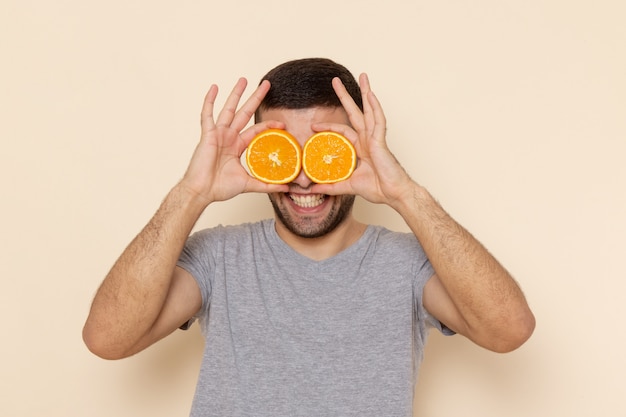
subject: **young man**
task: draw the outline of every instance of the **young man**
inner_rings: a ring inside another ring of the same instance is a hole
[[[415,377],[429,326],[466,336],[479,345],[497,352],[509,352],[524,343],[534,330],[534,318],[517,283],[483,246],[441,208],[426,190],[410,178],[386,146],[386,118],[365,74],[357,82],[344,67],[324,58],[290,61],[270,71],[248,100],[238,109],[247,82],[241,78],[218,115],[213,114],[218,87],[211,86],[202,109],[201,138],[183,178],[169,193],[153,218],[122,254],[98,290],[84,329],[84,341],[95,354],[108,359],[124,358],[140,351],[197,317],[207,340],[191,416],[411,416]],[[359,161],[353,176],[341,183],[313,184],[303,173],[287,185],[267,185],[248,176],[239,159],[254,135],[268,128],[286,129],[302,143],[317,131],[332,130],[347,136],[355,145]],[[276,218],[252,224],[207,229],[188,236],[206,206],[246,192],[268,192]],[[399,233],[361,223],[351,214],[355,194],[372,203],[388,204],[404,218],[412,233]],[[245,129],[254,114],[257,123]]]

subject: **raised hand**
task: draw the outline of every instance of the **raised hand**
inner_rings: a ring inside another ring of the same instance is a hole
[[[363,111],[361,111],[338,78],[333,79],[333,86],[347,114],[352,126],[321,123],[312,127],[316,130],[332,130],[342,134],[352,141],[357,152],[358,162],[357,167],[351,177],[345,181],[334,184],[316,185],[314,191],[329,194],[356,194],[373,203],[384,203],[392,206],[406,193],[410,190],[412,182],[408,175],[386,145],[386,119],[379,101],[371,90],[369,80],[366,74],[362,74],[359,79],[363,101]]]
[[[201,137],[192,157],[188,168],[180,184],[202,199],[208,204],[215,201],[227,200],[245,192],[272,192],[285,191],[288,186],[265,184],[251,177],[242,166],[240,158],[249,143],[255,135],[268,128],[283,128],[283,124],[275,121],[260,122],[244,130],[270,87],[269,81],[262,82],[247,101],[238,109],[239,103],[247,85],[246,79],[242,78],[237,82],[216,119],[214,117],[214,108],[218,90],[217,85],[212,85],[205,97],[201,115]]]

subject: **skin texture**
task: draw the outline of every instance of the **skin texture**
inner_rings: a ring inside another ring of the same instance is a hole
[[[194,279],[175,264],[197,219],[208,205],[227,200],[247,191],[267,193],[276,213],[278,235],[298,252],[313,259],[323,259],[333,256],[351,245],[362,235],[366,227],[351,215],[355,194],[372,203],[389,205],[400,214],[421,243],[437,273],[425,285],[423,305],[436,317],[450,328],[486,348],[498,352],[508,352],[522,345],[533,332],[535,321],[522,292],[511,276],[475,238],[445,212],[424,187],[411,179],[386,146],[386,120],[381,106],[371,89],[368,78],[364,73],[359,79],[365,108],[361,112],[338,79],[333,80],[333,87],[342,104],[342,108],[312,108],[300,110],[272,109],[262,112],[258,123],[245,128],[271,85],[265,80],[246,102],[240,105],[241,97],[246,87],[246,79],[239,79],[218,115],[213,114],[218,89],[213,85],[206,94],[201,116],[201,136],[183,179],[168,193],[155,215],[121,255],[99,288],[83,330],[83,337],[88,348],[103,358],[117,359],[133,355],[171,333],[198,311],[201,306],[201,296]],[[287,129],[302,143],[316,131],[332,130],[342,134],[352,141],[359,157],[358,165],[350,179],[334,184],[314,184],[302,173],[289,185],[267,185],[249,176],[240,163],[240,157],[253,136],[268,128]]]

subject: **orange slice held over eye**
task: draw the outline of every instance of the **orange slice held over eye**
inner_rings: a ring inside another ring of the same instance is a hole
[[[302,152],[300,146],[295,138],[286,131],[278,129],[270,129],[260,133],[252,139],[247,148],[246,157],[246,162],[251,175],[256,178],[264,182],[274,184],[284,184],[293,181],[298,175],[301,169]]]
[[[302,150],[296,139],[287,131],[279,129],[270,129],[260,133],[254,137],[248,146],[246,154],[246,162],[251,175],[264,182],[274,184],[283,184],[293,181],[298,175],[301,169],[314,183],[327,184],[342,181],[350,177],[356,166],[357,159],[355,149],[351,142],[341,134],[330,131],[319,132],[310,137],[306,142]]]
[[[317,133],[308,139],[304,146],[302,162],[302,168],[307,176],[315,183],[325,184],[338,182],[349,178],[355,169],[357,160],[355,148],[350,141],[342,135],[335,132],[327,131]]]

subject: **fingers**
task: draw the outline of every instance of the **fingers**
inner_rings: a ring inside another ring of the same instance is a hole
[[[208,130],[214,128],[213,114],[215,101],[218,92],[218,88],[214,83],[210,88],[205,97],[201,113],[201,124],[202,128]]]
[[[354,143],[357,139],[357,135],[354,129],[349,125],[341,123],[323,122],[312,123],[311,127],[315,132],[330,131],[338,133],[344,136],[349,139]]]
[[[368,76],[364,73],[359,76],[359,85],[361,89],[363,108],[362,112],[348,92],[339,78],[332,79],[333,87],[336,93],[348,115],[350,121],[352,125],[357,132],[366,134],[369,137],[374,137],[380,139],[384,139],[386,127],[386,119],[382,107],[373,92],[372,92]]]
[[[380,140],[384,140],[386,135],[386,118],[381,105],[373,91],[371,89],[369,79],[365,73],[360,76],[360,83],[362,91],[365,122],[367,131],[372,132],[372,136]]]
[[[363,106],[363,111],[365,128],[367,132],[371,132],[373,129],[374,120],[373,122],[374,114],[371,104],[369,100],[369,95],[372,93],[368,77],[364,72],[359,78],[359,85],[361,89],[362,98]]]
[[[353,189],[349,180],[339,182],[330,184],[316,184],[312,185],[311,190],[312,193],[326,194],[331,195],[355,195],[356,193],[354,189]]]
[[[270,88],[270,82],[264,79],[253,93],[237,112],[232,121],[231,127],[232,127],[238,130],[242,130],[252,118]]]
[[[286,125],[282,122],[273,120],[267,120],[254,124],[247,129],[241,132],[240,136],[246,147],[252,139],[258,134],[266,130],[271,129],[284,129]]]
[[[240,78],[234,87],[216,121],[214,121],[214,112],[215,102],[218,92],[218,88],[215,84],[211,86],[205,97],[201,114],[201,122],[202,130],[206,132],[211,130],[218,126],[230,127],[239,132],[245,127],[254,114],[268,90],[270,86],[268,81],[263,82],[241,108],[237,110],[238,104],[247,85],[247,80],[244,78]],[[275,126],[278,122],[266,123],[266,128],[276,127],[279,128],[283,126]]]
[[[281,193],[288,192],[289,188],[288,184],[268,184],[254,178],[250,177],[250,178],[243,192],[246,193],[254,192],[255,193]]]
[[[337,77],[332,80],[332,85],[335,92],[345,110],[352,125],[356,131],[362,131],[365,126],[362,112],[354,101],[339,78]]]
[[[216,126],[231,126],[233,120],[237,111],[237,108],[242,95],[247,85],[247,80],[242,77],[237,82],[228,97],[221,112],[220,113],[216,121]]]

